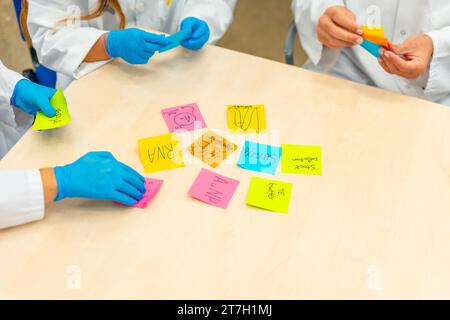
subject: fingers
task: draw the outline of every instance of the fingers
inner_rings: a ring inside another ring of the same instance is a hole
[[[348,10],[344,8],[340,9],[342,10],[332,10],[329,14],[330,17],[333,22],[337,25],[353,33],[363,34],[356,22],[355,16]]]
[[[100,157],[98,158],[109,159],[115,159],[111,152],[105,151],[92,151],[88,153],[85,155]]]
[[[134,175],[127,173],[126,172],[123,176],[123,180],[134,187],[142,193],[145,193],[146,190],[144,182],[141,181],[140,178]]]
[[[129,196],[118,191],[115,191],[112,196],[112,198],[111,200],[115,201],[127,206],[133,206],[137,204],[137,200]]]
[[[37,102],[37,107],[48,117],[53,117],[56,115],[56,111],[54,107],[50,104],[50,101],[45,97],[41,97],[43,98],[39,98]]]
[[[416,61],[412,60],[410,61],[406,61],[396,54],[392,52],[388,51],[383,51],[383,53],[380,57],[383,63],[381,66],[388,72],[402,77],[410,79],[414,79],[420,76],[421,72],[420,71],[420,63]]]
[[[121,181],[117,183],[116,187],[116,191],[118,191],[124,194],[137,200],[141,200],[143,197],[143,193],[130,184],[124,181]]]
[[[200,23],[198,27],[199,28],[194,28],[194,31],[192,35],[192,39],[198,39],[204,37],[207,33],[209,37],[209,29],[206,23]]]
[[[333,48],[341,48],[350,47],[354,45],[361,44],[363,40],[360,36],[338,25],[329,17],[329,16],[325,15],[320,18],[319,23],[317,30],[319,40],[327,46]]]
[[[144,183],[145,182],[145,178],[132,168],[127,165],[123,164],[125,163],[118,162],[118,164],[122,169],[128,173],[133,175],[137,177],[138,179]]]
[[[164,36],[165,35],[160,34],[156,34],[145,32],[144,35],[144,41],[149,44],[154,44],[162,46],[168,45],[170,42],[171,41]]]

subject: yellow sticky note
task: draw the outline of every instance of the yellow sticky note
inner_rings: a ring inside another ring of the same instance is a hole
[[[216,134],[212,131],[208,131],[208,132],[204,134],[198,139],[192,143],[189,149],[190,153],[194,156],[201,160],[205,163],[214,168],[224,161],[229,155],[235,151],[238,147],[237,145]]]
[[[38,112],[36,115],[35,121],[33,125],[33,130],[47,130],[62,127],[70,123],[71,119],[70,114],[68,110],[66,99],[61,89],[59,89],[54,95],[50,101],[50,104],[54,107],[56,111],[56,115],[51,118],[47,117],[43,112]]]
[[[166,0],[166,5],[169,6],[171,5],[172,1],[173,0]]]
[[[282,144],[282,160],[281,169],[282,173],[308,174],[309,175],[322,175],[322,154],[320,146],[304,146],[298,145]]]
[[[363,32],[363,34],[370,35],[378,37],[384,37],[384,28],[382,27],[374,27],[364,26],[360,26]]]
[[[227,108],[227,118],[228,128],[231,133],[264,133],[266,130],[266,120],[265,109],[264,105],[229,105]]]
[[[179,146],[179,141],[177,136],[173,133],[166,134],[138,140],[139,151],[142,164],[143,164],[145,173],[149,173],[183,167],[185,166],[182,156],[182,152]]]
[[[272,211],[283,213],[288,213],[292,189],[292,183],[255,177],[252,177],[246,200],[246,204],[256,207]]]

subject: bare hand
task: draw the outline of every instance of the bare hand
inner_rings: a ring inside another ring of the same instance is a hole
[[[401,44],[399,45],[391,45],[392,52],[384,49],[379,50],[381,55],[378,60],[383,69],[388,73],[400,76],[409,79],[415,79],[427,72],[434,50],[434,45],[432,39],[427,35],[416,35],[410,37]]]
[[[353,13],[343,6],[334,6],[328,8],[325,12],[319,19],[317,29],[318,40],[327,47],[338,49],[350,47],[360,44],[364,41],[361,36],[363,32],[356,23],[356,19]]]

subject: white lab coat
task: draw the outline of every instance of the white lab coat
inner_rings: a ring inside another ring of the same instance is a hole
[[[0,170],[0,229],[42,219],[44,212],[44,193],[39,170]],[[17,141],[30,125],[30,117],[24,117],[24,114],[20,114],[18,109],[13,109],[9,104],[12,93],[17,82],[24,77],[6,68],[0,61],[0,159],[4,156],[10,147]],[[16,115],[15,111],[20,115]]]
[[[11,107],[10,100],[15,86],[18,81],[24,78],[19,74],[6,68],[0,60],[0,160],[6,153],[10,149],[32,124],[33,117],[16,108]]]
[[[421,98],[440,103],[450,106],[450,1],[438,0],[325,0],[294,0],[292,6],[302,45],[309,57],[304,67],[310,69],[328,73],[354,81]],[[377,5],[381,10],[381,24],[385,29],[385,36],[395,44],[401,43],[411,35],[420,34],[428,34],[434,42],[434,54],[427,73],[418,79],[410,80],[386,73],[379,65],[377,60],[361,47],[357,46],[341,50],[326,48],[318,40],[316,30],[318,20],[327,8],[336,5],[345,6],[356,15],[358,25],[370,25],[372,12],[370,6]]]
[[[117,29],[120,21],[117,15],[113,15],[113,11],[109,10],[102,16],[96,19],[88,21],[81,21],[79,26],[73,26],[67,27],[65,23],[58,22],[64,20],[78,10],[83,16],[95,5],[96,1],[78,0],[63,0],[59,1],[37,0],[29,0],[28,28],[40,62],[49,68],[58,72],[57,85],[64,88],[74,79],[78,79],[107,62],[83,63],[84,58],[101,35],[111,30]],[[135,27],[163,32],[171,34],[179,30],[179,25],[184,18],[191,16],[206,20],[211,30],[210,43],[216,43],[223,35],[233,20],[233,11],[237,0],[173,0],[169,3],[165,0],[118,0],[126,17],[127,27]]]

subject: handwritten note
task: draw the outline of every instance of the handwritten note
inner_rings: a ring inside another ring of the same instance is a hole
[[[184,167],[185,165],[182,156],[182,152],[179,146],[179,141],[176,135],[176,134],[170,133],[162,135],[138,140],[138,144],[141,161],[144,167],[144,172],[149,173],[170,169]]]
[[[214,206],[226,209],[239,184],[239,181],[226,177],[205,169],[202,169],[189,191],[189,195],[194,198]]]
[[[143,198],[137,202],[137,204],[131,207],[137,208],[144,209],[148,206],[152,199],[156,196],[162,185],[163,181],[164,180],[146,178],[145,184],[146,190],[146,191]],[[116,202],[113,203],[124,206],[123,204]]]
[[[322,154],[320,146],[302,146],[298,145],[282,144],[282,150],[281,171],[284,173],[294,173],[299,174],[318,175],[322,175]]]
[[[290,183],[274,180],[270,180],[256,177],[252,177],[246,201],[248,205],[280,213],[288,213],[292,189],[292,183]]]
[[[65,126],[70,123],[71,119],[70,114],[68,110],[66,99],[61,89],[59,89],[54,95],[50,101],[50,104],[54,107],[56,111],[56,115],[53,117],[48,117],[42,112],[37,112],[34,124],[33,125],[33,130],[46,130],[53,129]]]
[[[170,108],[164,109],[161,111],[165,121],[168,127],[170,132],[175,132],[179,130],[183,131],[191,131],[201,129],[207,127],[198,107],[196,103]]]
[[[245,141],[245,143],[240,155],[238,162],[238,166],[245,169],[274,175],[277,170],[281,156],[281,148],[273,146],[257,143],[249,141]]]
[[[222,162],[233,152],[237,149],[237,145],[228,141],[224,138],[214,133],[215,132],[208,131],[207,133],[203,134],[200,138],[193,142],[189,149],[190,153],[210,166],[214,168],[218,166]]]
[[[265,109],[264,105],[230,105],[227,109],[227,116],[228,128],[231,133],[255,133],[257,134],[266,132],[266,120]]]

